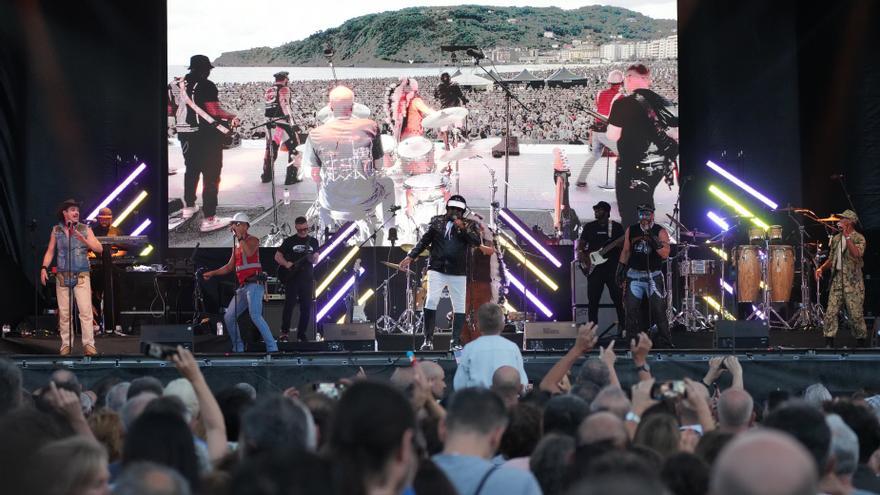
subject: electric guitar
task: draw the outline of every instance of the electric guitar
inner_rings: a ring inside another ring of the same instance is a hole
[[[278,265],[277,277],[281,283],[286,284],[299,268],[300,266],[309,261],[309,256],[313,253],[307,253],[304,257],[294,262],[292,266],[288,268],[283,265]]]
[[[622,235],[607,244],[600,249],[590,252],[588,256],[589,262],[581,261],[579,263],[579,267],[584,274],[584,275],[589,276],[595,268],[597,266],[603,264],[609,260],[605,257],[607,253],[621,245],[624,241],[625,235]]]
[[[567,157],[564,151],[559,148],[554,148],[553,152],[554,158],[554,179],[556,195],[553,215],[554,225],[557,239],[562,240],[574,241],[577,237],[577,233],[580,225],[580,221],[575,210],[571,207],[569,199],[569,177],[571,173]]]

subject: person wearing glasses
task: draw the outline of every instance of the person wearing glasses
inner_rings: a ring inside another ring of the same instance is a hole
[[[278,276],[285,289],[285,302],[282,314],[282,324],[279,338],[280,342],[287,342],[290,327],[292,312],[295,305],[299,304],[299,318],[297,328],[297,341],[302,342],[307,341],[306,332],[310,317],[314,293],[314,282],[313,265],[317,262],[319,246],[316,238],[309,235],[309,226],[305,217],[300,216],[295,219],[296,234],[285,239],[277,250],[274,257],[279,267]]]
[[[623,81],[627,96],[615,100],[610,112],[606,134],[607,139],[616,144],[618,152],[615,189],[618,211],[623,225],[631,225],[640,221],[636,214],[638,204],[654,204],[654,190],[663,178],[671,189],[674,183],[674,167],[678,154],[678,118],[670,109],[671,103],[650,89],[651,83],[651,72],[644,64],[635,64],[626,69]]]

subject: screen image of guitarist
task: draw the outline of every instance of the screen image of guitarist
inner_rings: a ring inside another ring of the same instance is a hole
[[[317,239],[309,235],[309,226],[305,217],[298,217],[295,221],[296,234],[285,239],[277,250],[274,258],[279,267],[278,278],[283,283],[285,290],[285,302],[282,314],[282,323],[279,340],[283,342],[287,341],[290,327],[290,322],[293,308],[296,304],[300,304],[297,331],[297,341],[305,341],[314,295],[314,282],[313,265],[317,260],[317,254],[319,247]]]
[[[623,241],[624,228],[621,224],[610,219],[611,206],[607,202],[599,201],[593,208],[596,220],[585,224],[582,229],[577,244],[577,257],[580,269],[588,277],[588,320],[597,323],[599,306],[603,290],[607,287],[618,316],[619,328],[624,320],[622,305],[622,290],[615,282],[615,272]]]

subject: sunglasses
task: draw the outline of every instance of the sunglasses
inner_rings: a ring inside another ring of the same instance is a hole
[[[307,232],[309,231],[309,227],[307,226],[305,227],[296,227],[296,231],[299,232]]]

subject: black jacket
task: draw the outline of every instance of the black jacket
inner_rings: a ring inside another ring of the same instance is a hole
[[[472,246],[480,246],[481,238],[477,224],[471,221],[465,220],[466,228],[462,229],[452,225],[449,237],[446,237],[447,219],[445,215],[438,215],[433,217],[428,225],[428,229],[407,256],[415,259],[423,250],[430,249],[430,256],[428,269],[450,275],[466,275],[467,250]]]

